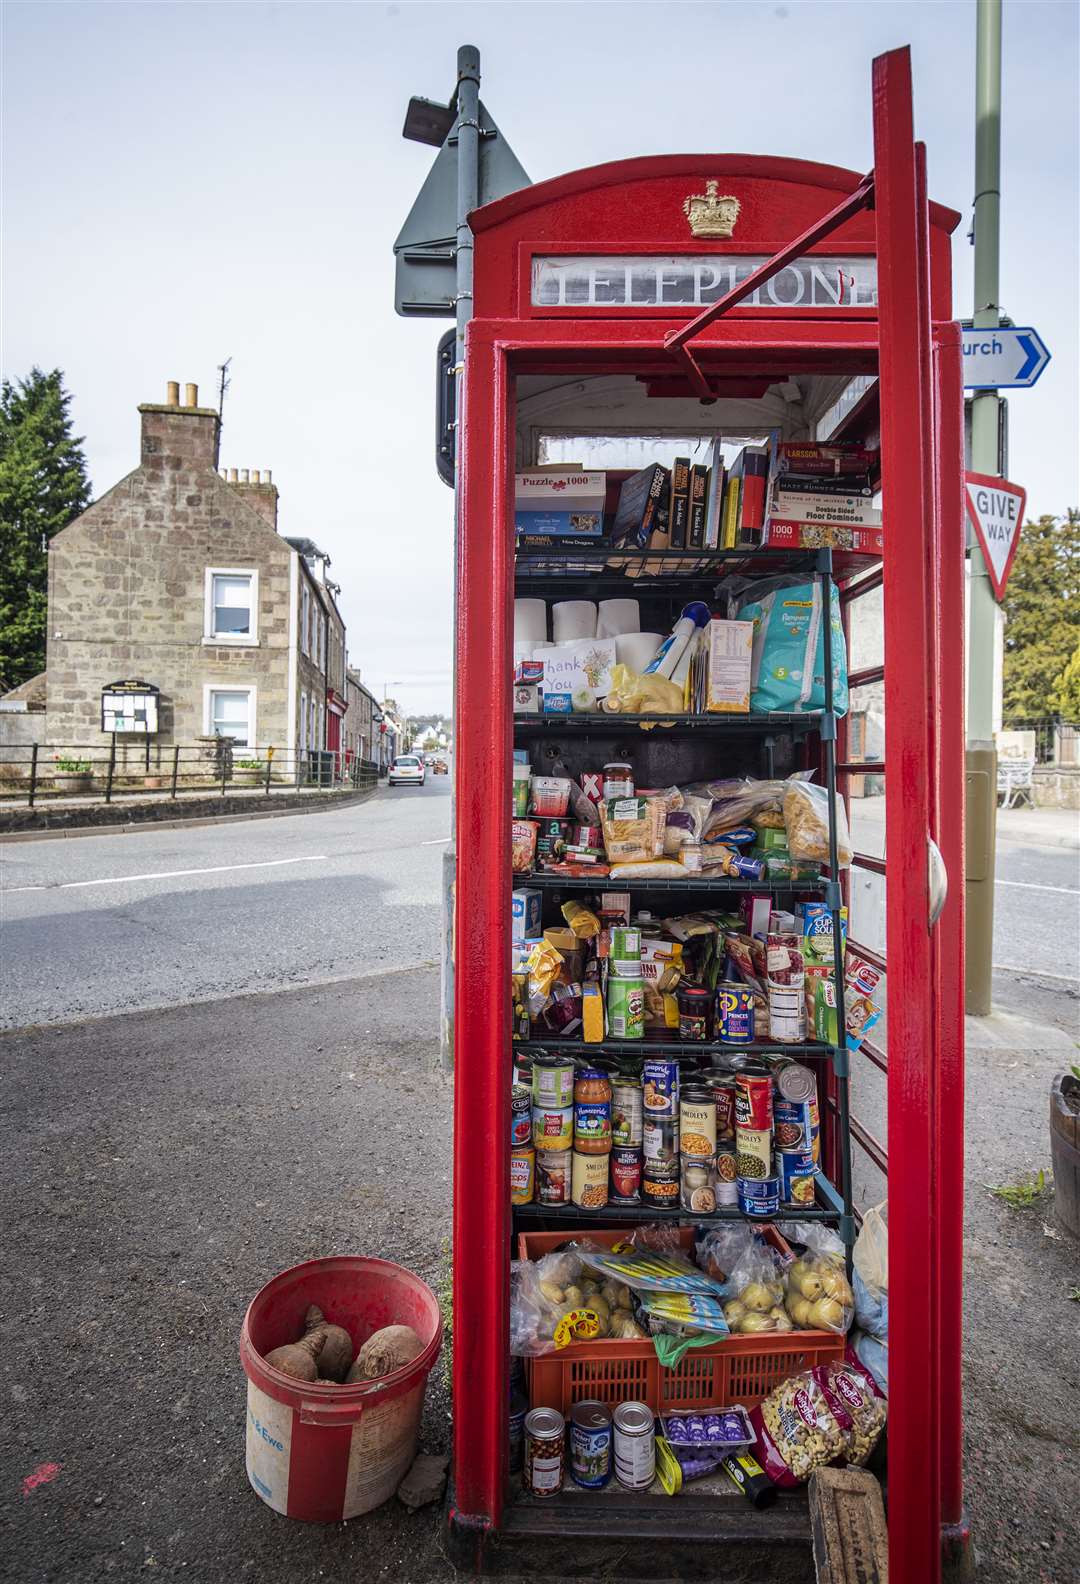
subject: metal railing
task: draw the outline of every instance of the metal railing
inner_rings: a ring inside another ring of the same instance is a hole
[[[234,746],[227,738],[191,744],[161,744],[115,738],[94,744],[32,745],[5,748],[0,765],[0,804],[37,805],[74,799],[113,801],[123,798],[176,798],[198,795],[219,797],[265,795],[314,790],[373,790],[380,776],[379,765],[344,751],[323,750],[285,751],[270,747],[255,749]]]
[[[1020,731],[1033,733],[1035,738],[1035,750],[1034,759],[1036,764],[1080,765],[1080,723],[1067,721],[1058,716],[1028,717],[1011,715],[1003,717],[1002,726],[1003,731]]]

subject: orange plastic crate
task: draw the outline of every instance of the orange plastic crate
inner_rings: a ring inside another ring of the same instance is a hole
[[[691,1349],[673,1371],[660,1365],[652,1341],[602,1340],[572,1343],[560,1351],[526,1360],[531,1407],[552,1407],[565,1415],[576,1401],[595,1399],[613,1406],[628,1400],[644,1402],[655,1412],[704,1412],[738,1403],[752,1408],[787,1376],[843,1357],[846,1338],[827,1331],[796,1331],[788,1333],[732,1336],[707,1347]],[[519,1258],[536,1260],[578,1235],[609,1246],[628,1237],[632,1228],[604,1231],[589,1229],[518,1233]],[[760,1229],[779,1251],[790,1251],[781,1234],[771,1225]],[[678,1227],[678,1241],[684,1249],[693,1245],[693,1228]]]

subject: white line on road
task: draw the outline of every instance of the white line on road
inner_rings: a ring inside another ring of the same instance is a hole
[[[307,862],[326,861],[328,855],[312,855],[302,857],[173,871],[104,878],[74,882],[63,882],[53,886],[34,885],[9,888],[4,894],[55,889],[82,888],[102,885],[128,883],[268,867],[283,866]]]
[[[449,836],[441,838],[428,840],[426,840],[420,843],[420,845],[434,845],[449,843],[450,837]]]
[[[1025,976],[1047,979],[1070,984],[1080,984],[1080,980],[1076,976],[1056,974],[1033,968],[1026,967],[1019,965],[998,963],[994,962],[992,966],[994,970],[1012,973]]]
[[[1080,890],[1067,887],[996,879],[994,884],[1013,888],[1030,889],[1065,894],[1080,895]]]

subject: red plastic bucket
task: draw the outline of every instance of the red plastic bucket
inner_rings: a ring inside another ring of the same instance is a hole
[[[442,1348],[442,1321],[437,1298],[424,1281],[402,1267],[379,1259],[343,1256],[305,1262],[271,1279],[249,1304],[241,1332],[240,1356],[248,1381],[247,1424],[247,1473],[253,1489],[273,1510],[305,1521],[340,1521],[370,1510],[392,1495],[415,1455],[427,1377]],[[422,1352],[407,1365],[385,1377],[351,1385],[299,1381],[265,1364],[265,1354],[302,1335],[305,1313],[313,1302],[321,1308],[327,1320],[348,1330],[356,1351],[373,1332],[392,1324],[410,1325],[424,1344]]]

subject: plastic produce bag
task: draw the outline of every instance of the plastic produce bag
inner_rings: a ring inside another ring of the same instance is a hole
[[[739,1260],[745,1251],[747,1242],[747,1231],[744,1226],[733,1223],[699,1230],[694,1251],[696,1261],[700,1268],[717,1281],[727,1283]]]
[[[854,1316],[854,1297],[843,1268],[842,1258],[813,1252],[808,1250],[789,1267],[785,1274],[785,1308],[794,1325],[799,1329],[826,1330],[842,1335],[850,1329]]]
[[[683,688],[657,674],[641,675],[631,671],[625,665],[617,664],[611,669],[611,686],[603,702],[603,711],[613,713],[659,714],[682,714],[685,708]]]
[[[781,1254],[769,1244],[749,1233],[730,1273],[726,1287],[727,1299],[724,1306],[724,1314],[731,1331],[738,1334],[775,1333],[792,1331],[794,1327],[783,1306],[784,1285],[783,1274],[784,1263]]]
[[[888,1335],[888,1252],[887,1201],[867,1212],[853,1250],[855,1319],[862,1331],[886,1344]]]
[[[784,784],[783,813],[791,858],[826,864],[830,862],[828,803],[827,789],[802,780],[792,780]],[[852,851],[843,801],[837,798],[836,809],[838,861],[840,869],[851,867]]]
[[[817,712],[825,709],[824,603],[820,581],[803,582],[793,577],[766,580],[747,587],[738,604],[737,619],[755,622],[752,652],[750,709],[754,712]],[[846,714],[848,707],[846,647],[840,616],[839,594],[831,580],[829,604],[832,635],[833,708],[838,716]]]

